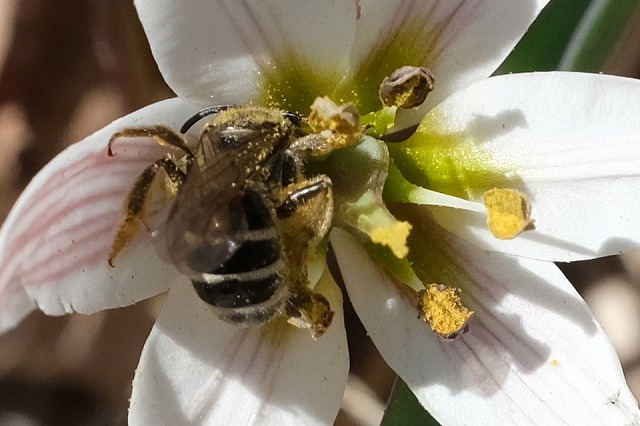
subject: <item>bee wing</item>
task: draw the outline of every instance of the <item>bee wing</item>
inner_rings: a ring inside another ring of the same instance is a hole
[[[234,146],[228,143],[223,150],[213,150],[209,144],[202,144],[203,148],[198,150],[196,159],[170,213],[165,232],[168,253],[173,263],[185,273],[211,272],[224,263],[237,249],[242,243],[245,233],[249,228],[243,206],[246,192],[246,182],[272,155],[273,150],[256,140],[256,133],[249,134],[243,131],[241,136],[246,137],[251,134],[251,143],[236,140]]]

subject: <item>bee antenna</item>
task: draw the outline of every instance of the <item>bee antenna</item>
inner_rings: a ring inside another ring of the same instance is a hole
[[[214,106],[206,108],[198,112],[187,120],[185,122],[180,129],[180,133],[184,134],[197,122],[203,118],[210,115],[215,114],[233,107],[233,105],[217,105],[219,106]]]

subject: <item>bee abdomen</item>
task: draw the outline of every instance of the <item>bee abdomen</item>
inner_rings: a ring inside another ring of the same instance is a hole
[[[286,286],[284,280],[286,266],[280,256],[280,248],[276,233],[274,228],[267,228],[257,231],[247,231],[243,236],[244,241],[232,257],[211,273],[201,273],[202,280],[193,280],[194,287],[199,297],[207,303],[218,309],[221,319],[229,322],[249,325],[263,323],[275,315],[278,311],[285,297]]]

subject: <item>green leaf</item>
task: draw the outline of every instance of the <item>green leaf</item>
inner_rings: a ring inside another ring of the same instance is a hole
[[[590,3],[595,0],[551,0],[531,26],[525,35],[516,46],[513,51],[495,74],[504,74],[510,72],[549,71],[556,69],[576,28]]]
[[[422,406],[406,384],[399,378],[397,378],[393,389],[383,418],[381,422],[381,426],[411,425],[438,426],[439,424]]]
[[[575,31],[570,41],[558,69],[589,72],[596,72],[600,71],[614,50],[619,40],[623,34],[640,3],[640,0],[601,0],[592,2]]]
[[[511,54],[499,68],[496,74],[503,74],[511,72],[549,71],[558,69],[596,72],[600,70],[613,51],[618,39],[622,36],[634,10],[640,5],[640,0],[552,0],[543,10]]]

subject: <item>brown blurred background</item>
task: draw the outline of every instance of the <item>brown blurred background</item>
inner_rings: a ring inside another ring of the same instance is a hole
[[[20,192],[37,171],[61,150],[129,112],[173,95],[158,73],[130,0],[3,0],[0,6],[0,222],[5,217]],[[162,296],[135,306],[86,316],[78,314],[54,319],[35,312],[15,329],[0,337],[0,425],[125,425],[131,382],[140,352],[162,300]],[[640,398],[640,253],[630,254],[563,266],[564,271],[584,296],[607,331],[619,354],[632,390]],[[352,373],[337,424],[378,424],[394,376],[380,358],[351,309],[346,307]],[[602,72],[640,78],[640,12]]]

